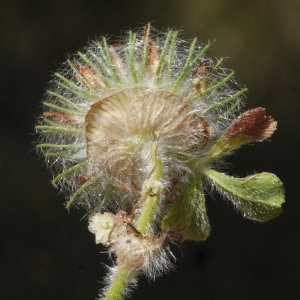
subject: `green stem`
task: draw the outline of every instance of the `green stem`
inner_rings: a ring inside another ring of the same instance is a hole
[[[146,235],[149,227],[155,218],[156,213],[160,202],[161,195],[161,191],[158,191],[156,195],[152,196],[146,194],[146,199],[140,216],[135,227],[142,235]],[[109,287],[105,300],[120,300],[125,290],[131,279],[135,276],[136,272],[135,270],[126,269],[119,266],[116,274],[113,281]],[[149,179],[150,185],[152,181],[154,185],[158,182],[161,182],[163,173],[162,162],[157,157],[157,145],[153,145],[151,156],[154,167]]]
[[[105,300],[120,300],[131,278],[133,277],[134,273],[132,270],[130,270],[120,267],[118,267],[118,268],[113,281],[110,286],[106,295]]]
[[[160,196],[156,196],[152,197],[151,196],[147,196],[142,212],[140,216],[136,225],[136,229],[142,234],[145,235],[149,226],[152,222],[155,216],[159,202],[160,202]]]
[[[159,191],[155,196],[147,195],[146,198],[145,203],[142,209],[141,214],[138,220],[136,225],[136,229],[142,234],[144,235],[146,234],[149,227],[155,218],[156,213],[159,205],[160,203],[161,195],[161,191]],[[161,182],[163,174],[162,169],[162,165],[161,161],[157,158],[155,158],[156,160],[155,167],[152,175],[150,180]]]

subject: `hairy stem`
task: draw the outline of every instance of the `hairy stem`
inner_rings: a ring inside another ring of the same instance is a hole
[[[162,178],[163,174],[162,169],[162,165],[161,161],[157,157],[157,145],[154,145],[151,152],[151,156],[154,167],[147,180],[150,184],[150,188],[148,192],[146,191],[144,192],[146,199],[137,223],[135,227],[142,235],[146,235],[148,229],[153,222],[160,202],[161,196],[161,189],[158,189],[154,196],[150,191],[151,187],[155,187],[156,184],[160,185]],[[120,300],[131,280],[133,279],[137,272],[136,270],[128,269],[119,266],[111,284],[109,287],[105,300]]]
[[[155,213],[157,209],[158,205],[160,201],[160,197],[158,196],[147,196],[144,207],[143,207],[141,215],[137,223],[136,228],[141,234],[145,235],[147,232],[148,227],[150,226],[155,216]]]
[[[126,269],[122,267],[118,267],[118,268],[114,277],[114,279],[109,288],[106,295],[105,300],[117,300],[121,299],[124,292],[125,291],[130,280],[134,275],[135,272],[131,270]]]
[[[136,225],[136,229],[143,235],[147,234],[147,231],[149,227],[153,222],[160,202],[161,196],[161,191],[159,191],[153,195],[150,192],[146,197],[145,203],[142,209],[141,214],[138,220]],[[155,163],[153,172],[151,176],[150,182],[154,183],[157,182],[161,183],[163,174],[162,169],[162,165],[161,161],[157,158],[153,158],[154,161],[155,159]]]

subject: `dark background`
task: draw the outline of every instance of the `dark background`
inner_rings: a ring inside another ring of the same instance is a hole
[[[270,142],[259,143],[240,149],[238,156],[231,157],[232,174],[243,176],[256,172],[266,171],[276,173],[284,183],[286,191],[286,202],[283,213],[277,218],[266,223],[255,223],[245,219],[233,209],[231,204],[217,197],[208,200],[208,212],[212,227],[211,236],[204,243],[186,243],[180,248],[174,248],[177,255],[176,271],[157,279],[155,283],[142,279],[132,299],[300,299],[300,272],[299,161],[300,29],[300,0],[261,1],[217,0],[168,1],[164,0],[140,1],[87,0],[9,1],[0,2],[1,35],[0,40],[0,106],[0,243],[1,251],[0,274],[0,299],[32,299],[83,300],[95,299],[105,270],[106,254],[100,252],[104,250],[94,243],[94,236],[87,231],[87,220],[82,218],[85,212],[73,209],[68,212],[63,206],[64,198],[49,183],[51,178],[42,161],[38,159],[33,146],[35,138],[33,129],[37,117],[41,112],[41,100],[51,75],[65,59],[67,53],[72,53],[85,46],[89,40],[103,34],[117,38],[122,31],[142,26],[151,20],[156,28],[180,28],[185,38],[198,37],[202,42],[215,41],[209,55],[226,58],[226,67],[235,69],[237,80],[249,88],[247,108],[262,106],[278,121],[278,129]]]

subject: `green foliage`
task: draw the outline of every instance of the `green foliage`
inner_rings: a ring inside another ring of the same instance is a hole
[[[170,210],[162,220],[162,229],[168,231],[172,231],[176,232],[182,237],[181,240],[193,240],[198,241],[205,240],[209,236],[210,232],[210,226],[206,210],[204,192],[200,178],[196,178],[195,176],[192,176],[182,192],[179,199],[175,203]]]
[[[219,192],[227,197],[243,214],[247,218],[254,220],[263,222],[274,218],[280,214],[282,210],[281,205],[285,202],[284,197],[284,190],[282,182],[273,174],[264,172],[243,178],[235,178],[216,171],[211,169],[206,168],[203,172],[210,180]]]

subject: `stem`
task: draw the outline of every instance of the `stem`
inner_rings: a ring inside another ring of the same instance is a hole
[[[152,196],[148,194],[146,197],[145,203],[142,209],[141,214],[138,220],[136,225],[136,229],[144,236],[147,232],[148,228],[155,218],[156,213],[160,202],[161,196],[161,191],[159,191],[156,195]],[[150,182],[152,181],[156,181],[161,182],[163,174],[162,169],[162,164],[160,160],[156,157],[152,159],[157,161],[155,161],[155,163],[153,172],[151,176]],[[156,153],[153,153],[152,157],[156,156]]]
[[[132,270],[130,270],[120,267],[118,267],[117,271],[111,284],[108,290],[106,295],[105,300],[120,300],[131,278],[133,277],[134,273]]]
[[[142,212],[139,218],[137,223],[136,228],[141,234],[145,235],[149,226],[152,222],[155,216],[156,211],[159,203],[160,201],[160,196],[156,196],[152,197],[151,196],[147,196]]]
[[[135,227],[142,235],[146,235],[149,227],[155,218],[156,212],[160,202],[161,196],[161,190],[158,190],[155,196],[150,196],[149,193],[145,195],[146,199],[140,216]],[[109,287],[105,300],[119,300],[122,296],[131,280],[136,274],[136,270],[125,269],[125,268],[119,266],[111,284]],[[163,172],[162,163],[157,156],[157,145],[154,145],[151,152],[151,158],[154,166],[152,171],[150,174],[148,181],[154,186],[162,181]]]

